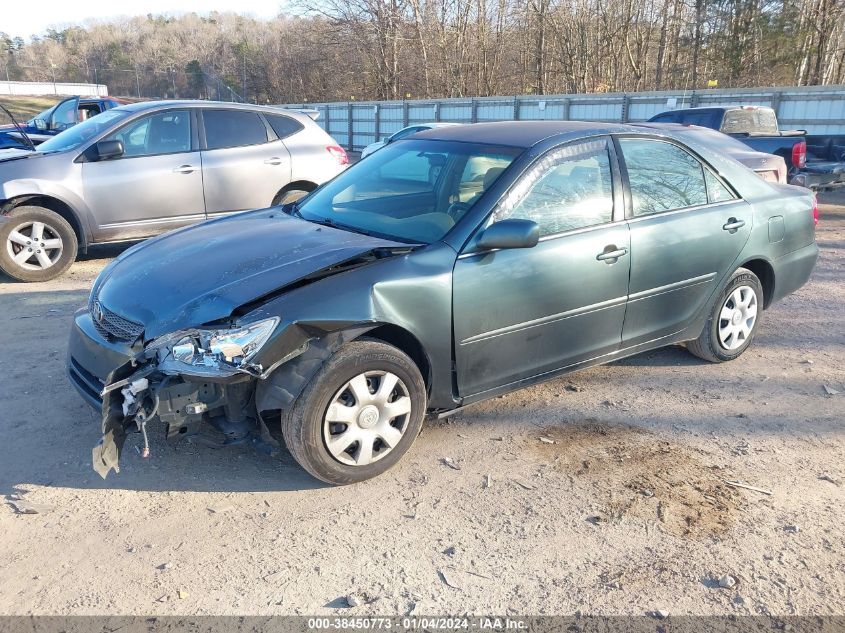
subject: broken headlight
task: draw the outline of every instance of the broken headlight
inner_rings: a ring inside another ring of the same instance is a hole
[[[249,362],[267,341],[280,320],[275,317],[235,328],[213,329],[200,329],[175,333],[165,336],[159,345],[153,344],[159,351],[159,358],[161,362],[168,356],[174,361],[196,367],[215,367],[223,363],[236,366],[240,366]]]

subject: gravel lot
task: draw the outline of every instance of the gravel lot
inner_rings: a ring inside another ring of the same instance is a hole
[[[430,423],[400,465],[377,480],[343,488],[327,488],[303,473],[286,453],[272,458],[244,447],[217,449],[197,441],[170,445],[154,433],[150,460],[141,460],[136,435],[127,442],[121,474],[102,481],[90,468],[91,447],[98,441],[98,418],[71,388],[64,374],[65,345],[72,312],[84,304],[91,282],[116,249],[98,249],[59,280],[44,284],[0,284],[0,494],[48,506],[39,514],[16,514],[11,504],[0,506],[0,614],[405,614],[483,613],[546,614],[640,614],[660,609],[676,614],[844,614],[845,598],[845,195],[826,196],[817,235],[823,254],[810,284],[765,313],[754,347],[736,362],[710,366],[673,347],[586,371],[478,405],[454,419]],[[771,490],[771,496],[726,485],[727,479]],[[362,606],[347,607],[348,594],[360,596]],[[719,578],[733,576],[735,586],[721,589]]]

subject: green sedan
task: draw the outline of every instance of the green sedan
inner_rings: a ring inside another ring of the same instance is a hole
[[[77,313],[69,346],[68,374],[82,396],[102,413],[103,441],[94,449],[94,466],[103,476],[116,467],[127,434],[153,425],[174,440],[211,424],[224,442],[250,441],[270,449],[282,443],[307,471],[322,481],[342,485],[371,478],[393,466],[414,442],[427,415],[447,416],[467,405],[570,372],[667,345],[682,344],[695,355],[711,363],[736,359],[751,345],[766,307],[805,284],[817,260],[815,198],[805,189],[765,181],[739,163],[694,140],[648,128],[584,122],[505,122],[436,128],[391,143],[295,203],[215,220],[141,243],[112,262],[94,283],[88,307]]]

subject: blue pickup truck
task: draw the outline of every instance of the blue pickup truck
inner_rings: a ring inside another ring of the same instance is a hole
[[[705,127],[719,131],[735,138],[757,151],[779,156],[784,159],[789,169],[789,182],[816,190],[822,190],[845,186],[845,136],[806,135],[803,130],[779,131],[776,115],[772,107],[746,106],[715,106],[681,109],[664,112],[652,117],[648,122],[676,123]]]
[[[116,99],[109,97],[82,97],[74,96],[61,101],[24,122],[20,122],[20,126],[33,144],[37,145],[57,134],[65,129],[114,107],[121,105]],[[11,124],[0,126],[0,149],[13,148],[26,148],[30,145],[15,125]]]

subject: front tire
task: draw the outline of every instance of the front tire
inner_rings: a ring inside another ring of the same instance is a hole
[[[78,247],[77,237],[72,227],[65,219],[54,212],[42,207],[25,205],[14,208],[8,215],[7,221],[0,225],[0,269],[10,277],[16,280],[26,282],[43,282],[56,278],[67,270],[76,259]]]
[[[749,270],[740,267],[731,277],[715,303],[708,321],[697,339],[688,343],[686,348],[694,355],[710,362],[725,362],[739,357],[751,344],[757,330],[763,307],[763,289],[758,277]]]
[[[420,432],[426,408],[426,394],[424,382],[417,366],[406,354],[392,346],[374,340],[355,340],[341,347],[317,372],[282,419],[282,433],[289,452],[300,465],[313,476],[327,483],[341,485],[364,481],[387,471],[405,454]]]

